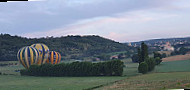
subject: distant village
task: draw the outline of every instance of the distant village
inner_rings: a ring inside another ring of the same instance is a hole
[[[152,41],[146,42],[145,43],[152,49],[160,48],[158,49],[161,51],[172,51],[180,49],[177,47],[176,49],[175,46],[181,46],[179,45],[186,47],[186,48],[190,48],[190,46],[189,45],[185,45],[185,44],[189,44],[188,40],[177,40],[173,39],[175,40],[165,41],[161,41],[163,40],[158,41],[154,41],[150,42]],[[141,46],[140,45],[139,43],[128,43],[128,46],[137,47]]]
[[[170,56],[172,52],[179,51],[181,47],[187,48],[190,49],[190,43],[189,43],[190,41],[188,40],[182,40],[176,39],[178,40],[172,39],[174,40],[159,40],[155,41],[157,40],[153,41],[155,40],[151,41],[145,41],[145,42],[152,51],[157,51],[162,54],[164,53],[167,55],[165,56]],[[141,43],[142,42],[137,42],[133,43],[134,42],[130,43],[125,43],[128,45],[126,46],[133,47],[140,47]],[[124,58],[128,57],[124,54],[121,55],[117,54],[119,55],[114,55],[110,56],[110,59],[116,59]],[[96,61],[98,61],[101,59],[97,58],[96,57]],[[187,54],[190,54],[190,51],[188,51]]]

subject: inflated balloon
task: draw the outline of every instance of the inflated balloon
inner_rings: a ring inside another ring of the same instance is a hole
[[[49,49],[45,44],[37,43],[39,44],[35,44],[31,45],[31,46],[36,48],[39,52],[39,58],[38,63],[39,65],[43,64],[47,61],[48,57]]]
[[[49,53],[49,57],[47,61],[47,63],[56,64],[60,63],[61,59],[61,56],[58,52],[52,51],[50,52]]]
[[[61,54],[57,52],[59,56],[58,64],[59,63],[61,62]]]
[[[19,50],[17,54],[18,61],[20,61],[20,62],[25,68],[29,68],[32,64],[37,64],[39,56],[39,53],[37,49],[33,47],[29,46],[25,47],[24,47]]]

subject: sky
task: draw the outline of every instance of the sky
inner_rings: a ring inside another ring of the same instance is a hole
[[[71,35],[97,35],[114,40],[120,42],[130,42],[146,40],[151,39],[165,38],[182,37],[190,37],[190,0],[39,0],[41,1],[17,2],[10,2],[6,3],[4,2],[0,2],[0,33],[7,33],[12,35],[16,35],[31,38],[37,38],[49,36],[57,37]]]

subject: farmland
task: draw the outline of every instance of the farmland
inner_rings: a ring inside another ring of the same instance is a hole
[[[15,70],[24,68],[21,65],[1,67],[0,70],[4,75],[0,75],[0,85],[1,89],[6,90],[12,90],[10,89],[19,90],[28,90],[26,89],[35,90],[60,90],[64,89],[69,90],[76,90],[89,89],[94,88],[99,90],[106,89],[110,90],[109,89],[113,90],[118,89],[125,89],[123,88],[132,89],[155,89],[176,88],[189,88],[190,86],[190,71],[190,60],[182,60],[178,61],[162,62],[160,65],[156,66],[155,70],[147,74],[143,75],[138,73],[137,69],[138,65],[138,63],[133,63],[132,64],[131,59],[126,59],[122,61],[124,62],[126,66],[124,68],[123,76],[119,77],[89,77],[42,77],[24,76],[20,76],[19,72],[15,72]],[[11,75],[6,75],[9,74]]]
[[[8,66],[0,67],[0,73],[1,71],[3,75],[0,75],[0,85],[1,89],[6,90],[12,90],[10,89],[19,90],[28,90],[26,89],[35,90],[64,90],[62,89],[71,90],[76,90],[89,89],[94,87],[98,87],[102,85],[106,85],[111,84],[116,81],[125,79],[126,77],[127,79],[127,75],[119,76],[105,77],[42,77],[24,76],[20,76],[19,72],[15,72],[15,70],[22,69],[24,68],[20,65],[15,65],[17,66]],[[136,69],[131,69],[131,71],[135,70]],[[132,64],[131,68],[133,66]],[[123,69],[126,70],[128,69]],[[127,74],[129,73],[124,73]],[[3,63],[5,63],[4,61]],[[10,61],[9,63],[11,63]]]
[[[125,79],[119,82],[114,83],[113,85],[109,85],[98,89],[100,89],[100,90],[104,89],[106,90],[110,90],[121,89],[119,90],[126,89],[133,89],[135,90],[142,89],[155,90],[166,89],[185,88],[190,88],[190,72],[175,72],[173,73],[153,73],[142,75],[131,77],[127,79]]]
[[[178,55],[165,58],[163,58],[163,62],[172,61],[185,60],[190,60],[190,54],[185,54],[187,55]]]
[[[105,84],[116,81],[117,80],[121,80],[127,77],[34,77],[30,76],[8,75],[0,75],[0,86],[1,90],[13,90],[11,89],[18,90],[52,90],[79,90],[86,89],[98,86],[104,84]]]
[[[183,88],[190,88],[190,60],[179,60],[181,61],[176,61],[164,62],[156,67],[154,71],[144,75],[140,75],[127,78],[121,81],[117,82],[112,85],[109,85],[98,89],[112,90],[119,89],[126,89],[124,88],[131,89],[135,89],[133,90],[140,89],[151,89],[149,90],[156,89],[166,89]],[[130,64],[134,67],[136,65],[132,64],[134,65]],[[134,75],[134,70],[133,73]]]
[[[182,60],[178,61],[174,61],[166,62],[161,62],[163,63],[157,66],[156,67],[154,71],[152,72],[186,72],[190,71],[190,60]]]

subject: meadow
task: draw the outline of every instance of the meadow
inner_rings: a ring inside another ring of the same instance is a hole
[[[179,89],[190,88],[190,72],[176,72],[170,73],[171,72],[167,73],[152,73],[141,75],[136,76],[128,78],[110,85],[100,88],[96,89],[99,90],[103,90],[101,89],[108,90],[114,90],[118,89],[121,90],[125,89],[134,90],[157,90],[174,89]]]
[[[28,76],[10,75],[0,75],[0,89],[3,90],[76,90],[89,89],[95,87],[96,87],[107,84],[111,82],[113,82],[117,80],[121,80],[127,77],[36,77]]]
[[[186,72],[190,71],[190,60],[180,60],[178,61],[174,61],[166,62],[162,62],[160,65],[156,66],[155,70],[152,72]]]
[[[123,89],[152,89],[156,89],[177,88],[190,88],[190,60],[183,60],[177,61],[163,62],[159,65],[155,67],[155,70],[147,74],[143,75],[137,72],[138,63],[133,63],[132,64],[131,59],[126,59],[122,61],[124,62],[126,66],[124,68],[123,76],[111,77],[105,77],[107,76],[101,77],[42,77],[24,76],[20,76],[19,72],[15,72],[15,70],[21,69],[23,68],[21,65],[11,66],[0,67],[0,72],[1,72],[5,75],[0,75],[0,89],[5,90],[13,90],[11,89],[18,90],[64,90],[62,89],[69,90],[75,90],[92,89],[96,89],[100,90],[104,89],[108,90]],[[9,74],[11,75],[6,75]]]
[[[171,89],[182,88],[180,89],[186,88],[190,88],[190,60],[180,60],[178,61],[162,62],[161,64],[155,67],[154,71],[151,72],[147,74],[142,75],[136,74],[134,71],[136,71],[131,69],[133,68],[130,68],[133,72],[133,76],[120,81],[115,83],[111,85],[105,86],[97,89],[99,90],[103,89],[107,90],[124,89],[132,89],[136,90],[141,89],[155,90],[166,89]],[[130,67],[134,67],[134,69],[136,65],[135,63],[129,64],[129,62],[128,61],[128,66]],[[130,72],[131,73],[132,75],[132,72]],[[125,73],[127,73],[126,71]]]
[[[6,66],[0,67],[0,72],[2,72],[2,75],[0,75],[0,89],[5,90],[13,90],[11,89],[18,90],[56,90],[80,90],[87,89],[96,88],[107,85],[112,84],[116,81],[121,80],[122,80],[128,77],[128,75],[118,76],[113,76],[91,77],[42,77],[24,76],[20,76],[19,72],[15,72],[15,70],[23,69],[24,68],[20,65],[15,65],[17,66]],[[126,67],[124,68],[124,72],[129,69],[126,69]],[[125,72],[124,74],[126,74]]]

